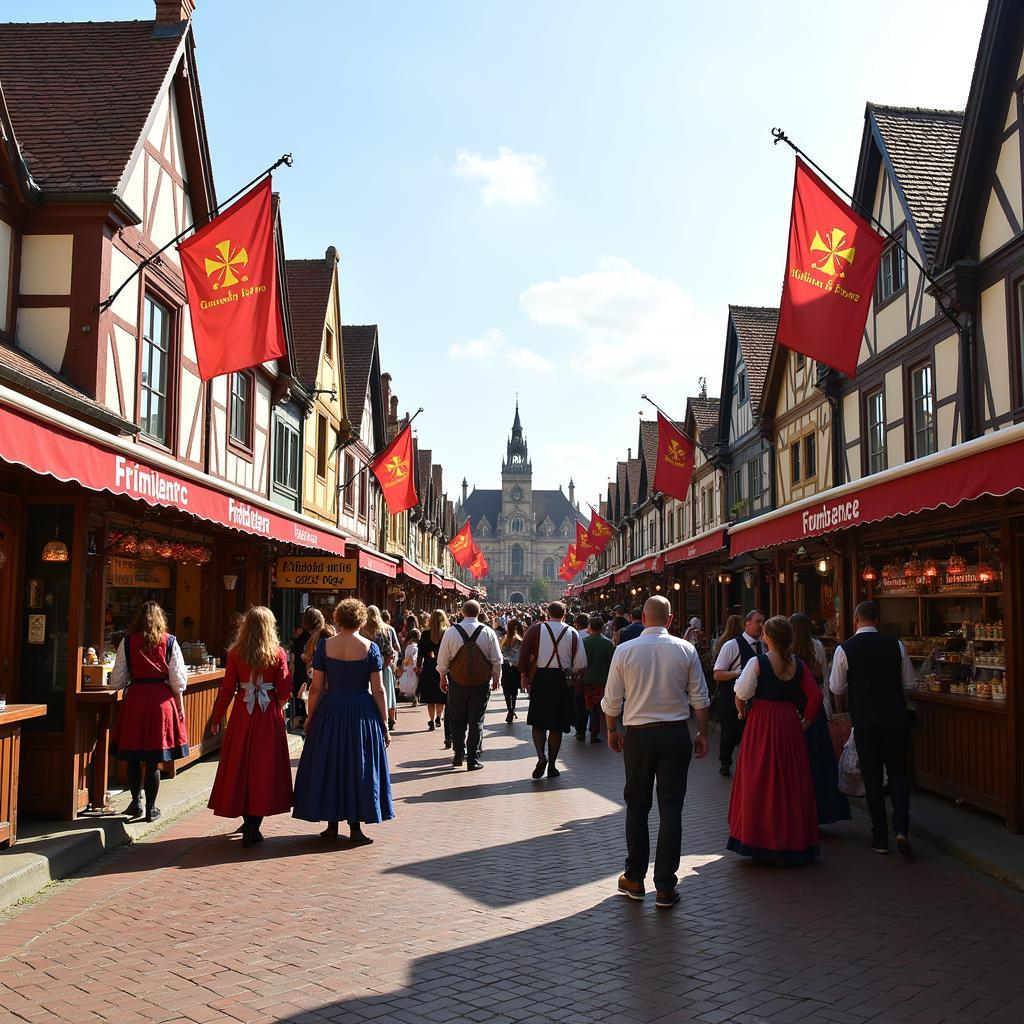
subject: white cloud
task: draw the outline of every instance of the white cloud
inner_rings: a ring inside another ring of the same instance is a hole
[[[553,363],[542,355],[526,347],[510,345],[501,330],[497,328],[488,328],[480,337],[453,343],[449,347],[449,354],[456,359],[480,361],[490,360],[492,365],[537,373],[545,373],[553,369]]]
[[[468,182],[480,185],[480,194],[484,205],[505,204],[516,205],[537,203],[548,187],[541,176],[546,166],[545,158],[537,154],[517,153],[506,147],[499,147],[497,158],[488,158],[481,154],[462,150],[458,151],[453,169],[457,176]]]
[[[707,376],[713,389],[720,378],[724,323],[699,313],[692,298],[672,279],[653,276],[620,257],[602,257],[595,271],[534,284],[519,296],[522,309],[536,323],[566,328],[578,334],[581,346],[571,360],[573,369],[588,377],[632,385],[668,388],[678,394],[695,394],[698,376]],[[673,410],[681,404],[673,397]]]

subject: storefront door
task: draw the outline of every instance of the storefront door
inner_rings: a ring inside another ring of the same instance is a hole
[[[6,692],[7,699],[13,703],[17,695],[10,688],[14,670],[14,616],[17,605],[16,586],[15,530],[18,519],[18,504],[16,499],[0,495],[0,692]]]

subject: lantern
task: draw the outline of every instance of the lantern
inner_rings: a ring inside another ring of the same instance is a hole
[[[59,530],[55,528],[55,534],[54,538],[45,544],[41,554],[41,561],[51,563],[61,563],[69,561],[69,554],[67,546],[59,538]]]
[[[170,560],[174,556],[175,544],[168,538],[161,538],[158,542],[157,553],[159,558],[166,560]]]
[[[152,537],[147,537],[140,541],[138,548],[139,555],[145,560],[154,560],[158,555],[160,545],[157,539]]]
[[[878,572],[869,562],[862,571],[861,577],[864,582],[875,582],[878,578]]]
[[[903,576],[908,579],[916,579],[922,575],[922,565],[915,550],[910,559],[903,565]]]
[[[923,569],[923,576],[929,580],[937,578],[939,574],[939,568],[937,562],[933,559],[930,558],[924,562]]]
[[[955,551],[948,560],[946,570],[948,575],[964,575],[967,571],[967,567],[966,560]]]
[[[989,583],[994,579],[995,575],[994,571],[990,565],[983,559],[979,563],[977,569],[977,576],[979,583]]]
[[[137,535],[130,533],[125,533],[120,536],[116,545],[116,550],[120,553],[132,557],[138,555],[139,545],[139,541]]]

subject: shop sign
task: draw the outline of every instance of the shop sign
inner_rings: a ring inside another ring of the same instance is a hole
[[[44,614],[29,614],[28,619],[27,644],[40,645],[45,644],[46,632],[46,622],[47,616]]]
[[[356,558],[336,558],[309,556],[287,556],[277,559],[276,578],[276,585],[279,589],[334,590],[354,589],[356,585],[357,569]]]
[[[835,529],[839,527],[855,524],[860,518],[860,499],[850,500],[824,504],[818,509],[809,509],[802,512],[801,516],[802,536],[815,535]]]
[[[169,589],[171,585],[169,564],[151,562],[119,557],[111,557],[108,563],[108,584],[114,587],[156,589]]]

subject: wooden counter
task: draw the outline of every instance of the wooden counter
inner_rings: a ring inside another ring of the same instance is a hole
[[[916,708],[916,725],[912,739],[914,777],[917,784],[929,790],[992,812],[1006,818],[1009,812],[1010,790],[1010,719],[1006,703],[946,693],[916,690],[907,695]]]
[[[84,792],[84,808],[93,811],[110,811],[108,784],[112,768],[109,747],[109,734],[124,695],[122,690],[83,690],[76,695],[79,721],[78,735],[83,739],[85,748],[81,753],[89,755],[89,763],[83,773],[80,787]],[[179,769],[187,766],[221,745],[223,733],[214,736],[209,733],[210,718],[224,674],[223,668],[210,671],[189,674],[184,695],[185,722],[190,746],[189,755],[165,768],[165,774],[173,777]]]
[[[0,714],[0,848],[13,846],[17,836],[17,821],[21,723],[30,719],[44,716],[48,710],[45,704],[9,704]]]

